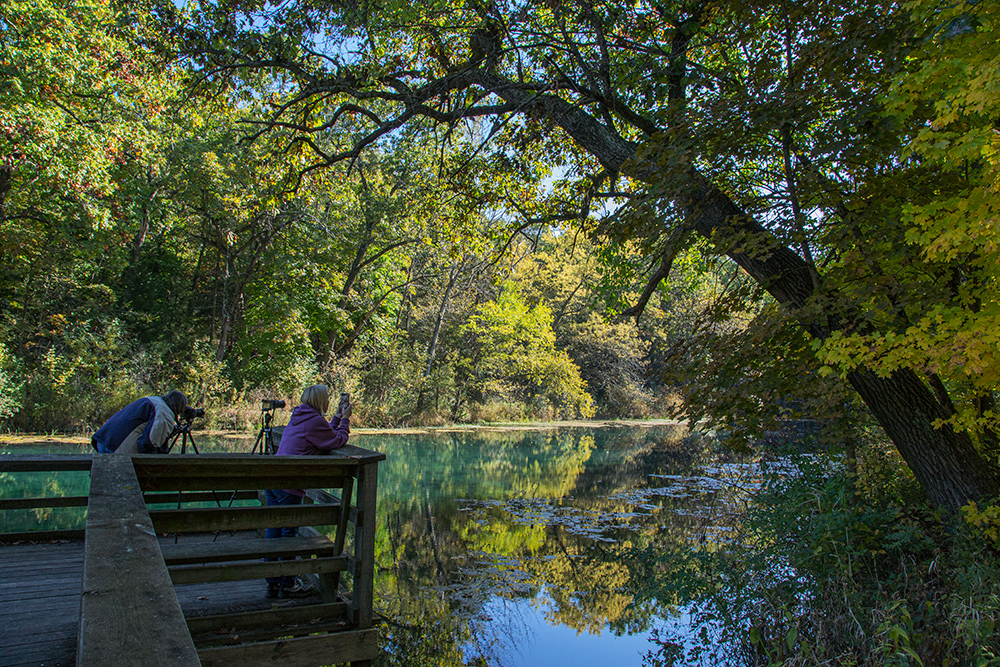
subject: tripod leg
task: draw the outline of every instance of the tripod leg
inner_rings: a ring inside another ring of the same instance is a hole
[[[259,447],[263,444],[263,440],[265,433],[265,429],[263,426],[261,430],[258,434],[252,449],[250,453],[252,455],[257,453]],[[261,454],[266,453],[261,448]]]

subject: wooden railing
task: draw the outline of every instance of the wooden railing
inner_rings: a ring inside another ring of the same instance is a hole
[[[185,667],[199,664],[198,654],[176,596],[129,456],[95,455],[91,472],[90,502],[88,506],[78,639],[77,665],[169,664]]]
[[[90,472],[92,457],[88,454],[83,455],[59,456],[50,455],[8,456],[0,457],[0,472],[16,475],[35,473],[71,473],[82,474]],[[0,498],[0,511],[60,510],[76,507],[86,507],[89,501],[88,494],[75,496],[50,496],[7,498]],[[0,545],[30,540],[40,541],[66,539],[84,539],[84,528],[43,528],[34,530],[0,532]]]
[[[368,664],[377,655],[377,634],[372,622],[377,464],[385,455],[349,446],[327,456],[285,457],[219,454],[201,455],[113,455],[0,457],[0,472],[91,469],[90,496],[69,498],[24,498],[0,500],[0,510],[87,505],[86,531],[45,531],[0,535],[0,542],[71,537],[83,532],[85,547],[77,664],[255,664],[277,660],[284,665]],[[174,587],[282,576],[301,575],[312,577],[320,593],[313,603],[184,618]],[[304,505],[267,507],[260,499],[262,488],[309,488]],[[255,531],[278,526],[300,526],[298,538],[267,539],[251,534],[247,539],[216,539],[221,531]],[[118,647],[113,655],[107,655],[110,646]]]

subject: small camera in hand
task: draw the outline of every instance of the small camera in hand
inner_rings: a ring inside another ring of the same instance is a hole
[[[345,392],[341,393],[336,416],[343,418],[348,418],[351,416],[353,409],[350,400],[350,394]]]

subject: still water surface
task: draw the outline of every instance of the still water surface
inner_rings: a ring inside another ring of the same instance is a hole
[[[691,576],[739,529],[738,517],[749,490],[757,484],[757,466],[711,449],[702,438],[685,434],[679,427],[660,425],[504,430],[447,430],[416,434],[354,434],[351,443],[387,454],[379,469],[376,610],[388,619],[383,641],[386,665],[495,665],[499,667],[609,665],[715,664],[714,628],[690,612]],[[0,480],[0,495],[81,495],[87,492],[86,474],[60,473],[42,476]],[[253,440],[196,436],[200,451],[249,451]],[[75,453],[88,451],[84,445],[3,445],[7,453]],[[22,530],[41,520],[54,522],[52,514],[0,517],[0,530]],[[57,522],[68,528],[82,525],[82,511],[63,508]]]

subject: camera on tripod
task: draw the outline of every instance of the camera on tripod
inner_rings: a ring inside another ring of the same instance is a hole
[[[173,431],[168,438],[168,444],[165,448],[165,453],[169,453],[179,438],[182,443],[181,453],[185,455],[188,443],[190,443],[193,450],[196,454],[200,453],[197,448],[191,430],[193,420],[205,416],[205,410],[202,408],[194,408],[187,405],[181,414],[179,415]]]
[[[283,408],[287,405],[285,401],[276,399],[262,399],[261,416],[261,428],[258,434],[250,454],[255,454],[259,451],[261,454],[272,455],[276,453],[277,449],[277,445],[274,441],[273,433],[271,424],[274,410]]]
[[[186,421],[192,421],[196,418],[205,417],[205,410],[202,408],[194,408],[186,406],[182,415],[182,419]]]

